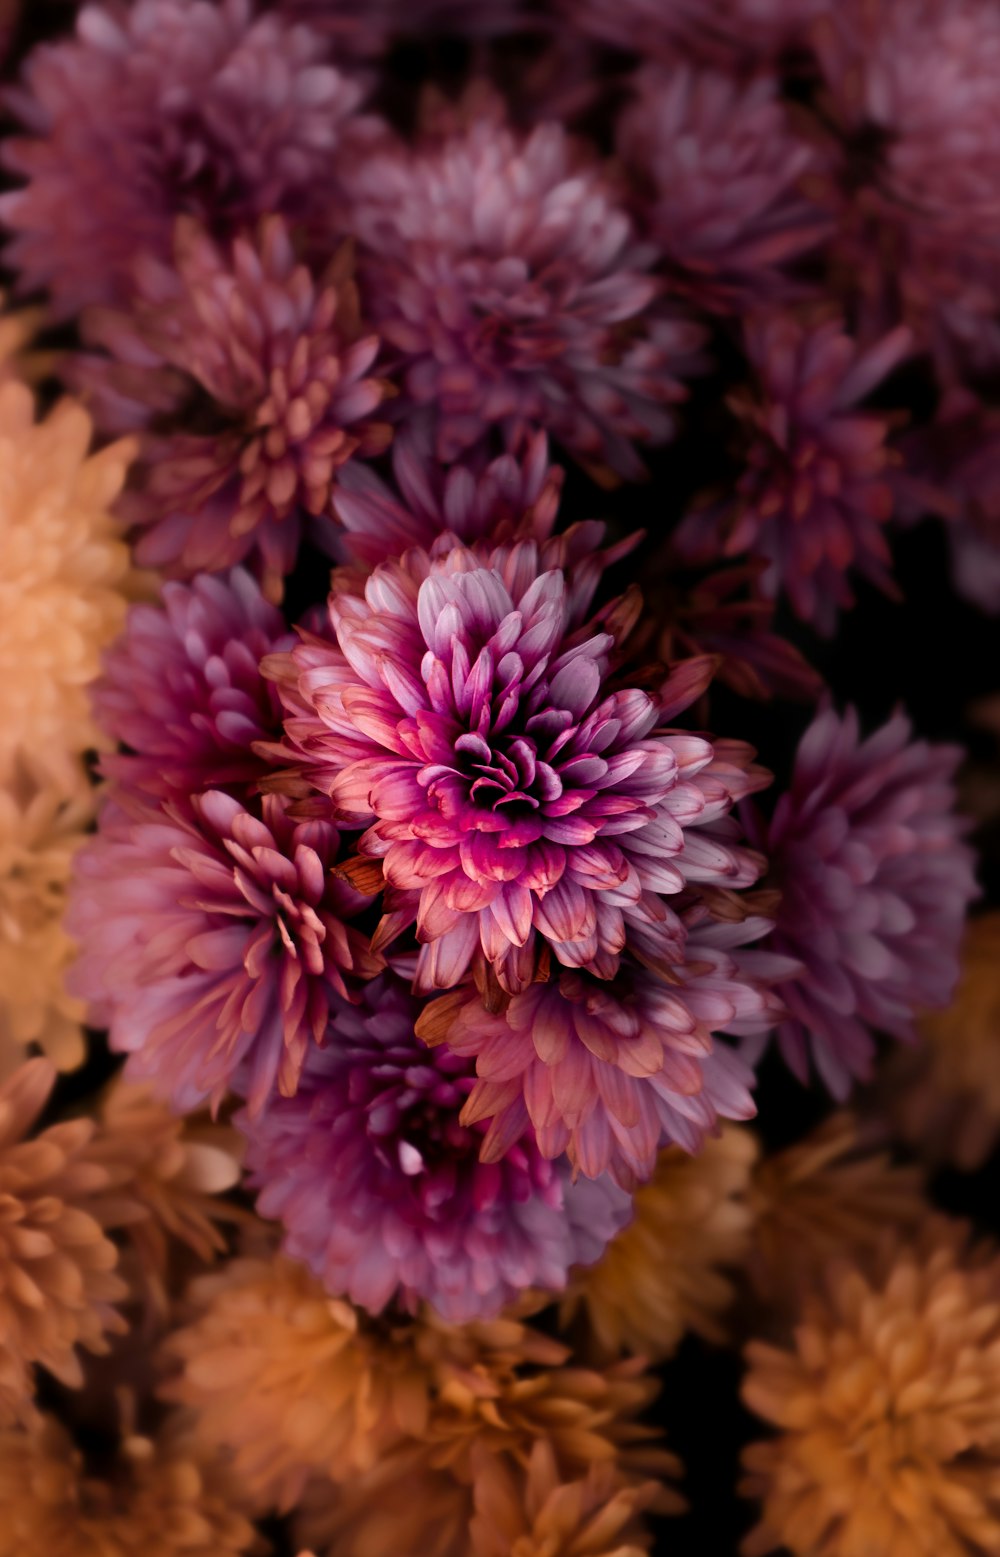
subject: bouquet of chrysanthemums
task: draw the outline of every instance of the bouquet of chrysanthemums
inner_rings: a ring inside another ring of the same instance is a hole
[[[980,1557],[1000,1553],[1000,944],[1000,764],[1000,6],[992,0],[25,0],[2,0],[0,415],[0,1557],[887,1557]]]

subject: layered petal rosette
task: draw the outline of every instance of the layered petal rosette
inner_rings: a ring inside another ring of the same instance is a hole
[[[285,1222],[287,1253],[308,1263],[330,1291],[378,1312],[394,1295],[410,1306],[427,1299],[448,1320],[491,1317],[527,1287],[562,1290],[571,1266],[592,1263],[631,1214],[630,1198],[608,1180],[574,1182],[568,1160],[549,1161],[538,1149],[529,1126],[499,1155],[480,1161],[483,1126],[461,1124],[459,1115],[474,1081],[472,1064],[447,1048],[429,1052],[413,1030],[422,1005],[399,982],[385,977],[366,985],[360,1005],[336,1004],[329,1042],[306,1059],[295,1098],[274,1099],[260,1119],[242,1119],[252,1184],[259,1188],[258,1210]]]
[[[851,709],[841,718],[829,706],[821,711],[800,743],[790,787],[779,801],[765,839],[775,881],[783,893],[772,942],[774,949],[801,960],[801,972],[780,987],[790,1015],[777,1029],[781,1050],[793,1070],[805,1080],[810,1058],[835,1097],[845,1097],[853,1080],[870,1075],[877,1031],[904,1041],[916,1041],[915,1013],[948,1004],[958,979],[960,946],[967,907],[976,894],[972,852],[962,840],[963,826],[956,813],[954,776],[961,749],[912,739],[911,723],[900,713],[864,741],[860,739],[857,715]]]
[[[190,584],[166,582],[159,605],[137,604],[130,608],[124,633],[105,655],[103,676],[92,691],[96,717],[103,732],[129,749],[102,757],[102,772],[126,788],[158,798],[188,795],[216,787],[248,793],[266,773],[252,745],[280,732],[280,704],[274,687],[261,675],[259,663],[264,655],[290,643],[280,612],[266,600],[247,571],[235,568],[229,576],[199,576]]]
[[[313,638],[272,666],[289,709],[286,756],[333,802],[335,814],[346,827],[366,827],[359,852],[383,861],[387,913],[375,942],[381,946],[414,920],[421,945],[415,987],[423,993],[456,985],[471,965],[489,967],[505,991],[524,991],[551,957],[605,979],[615,975],[628,934],[643,936],[644,960],[675,962],[673,945],[685,932],[666,899],[683,893],[747,887],[762,867],[726,816],[734,800],[764,781],[747,746],[665,728],[666,718],[702,690],[711,662],[686,661],[657,696],[610,680],[616,640],[634,614],[631,602],[618,603],[588,622],[584,619],[607,556],[592,549],[578,568],[571,565],[594,531],[542,545],[529,540],[480,551],[457,545],[432,553],[415,550],[377,567],[359,594],[351,574],[334,586],[329,609],[337,645]]]
[[[660,1144],[673,1143],[697,1152],[721,1118],[745,1119],[754,1115],[752,1071],[734,1048],[714,1036],[720,1032],[753,1037],[768,1033],[783,1008],[768,986],[794,966],[787,958],[745,948],[769,929],[771,922],[750,917],[742,923],[712,923],[700,907],[689,914],[669,980],[627,961],[612,981],[602,981],[583,971],[560,970],[550,981],[531,984],[496,1011],[486,1010],[477,989],[469,984],[430,1003],[417,1026],[422,1038],[476,1059],[477,1080],[462,1114],[465,1121],[491,1120],[482,1151],[489,1162],[530,1125],[545,1155],[567,1154],[575,1169],[592,1178],[609,1171],[626,1186],[651,1176]]]
[[[108,1028],[111,1049],[130,1054],[130,1074],[150,1081],[183,1112],[235,1090],[247,1095],[255,1113],[274,1089],[294,1091],[307,1051],[326,1036],[334,996],[346,996],[348,975],[371,977],[379,965],[361,932],[344,922],[364,901],[332,872],[341,844],[336,828],[322,820],[295,822],[280,797],[264,796],[257,815],[220,790],[193,797],[188,807],[169,800],[158,810],[142,802],[106,806],[96,838],[79,853],[67,924],[80,945],[80,957],[71,974],[71,988],[90,1003],[93,1019]]]

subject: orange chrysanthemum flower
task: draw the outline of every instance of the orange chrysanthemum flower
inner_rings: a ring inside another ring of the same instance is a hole
[[[753,1222],[746,1197],[757,1148],[753,1135],[747,1129],[731,1125],[693,1157],[674,1147],[661,1151],[654,1177],[635,1194],[635,1219],[610,1245],[601,1262],[580,1275],[561,1306],[560,1317],[564,1324],[583,1311],[598,1349],[604,1354],[639,1353],[654,1361],[669,1358],[689,1329],[715,1342],[725,1338],[721,1316],[732,1301],[735,1289],[726,1269],[743,1263]]]
[[[978,1170],[1000,1142],[1000,912],[990,912],[968,922],[962,956],[962,974],[955,997],[946,1010],[926,1015],[919,1024],[924,1042],[918,1049],[897,1051],[886,1068],[879,1096],[894,1127],[906,1142],[932,1163],[945,1162],[965,1171]]]
[[[0,1078],[8,1075],[24,1058],[25,1048],[38,1045],[61,1071],[75,1068],[84,1060],[83,1003],[67,994],[62,976],[73,955],[73,944],[61,925],[73,856],[93,815],[93,793],[81,768],[74,772],[70,790],[58,789],[37,763],[18,753],[4,782],[0,778]]]
[[[127,1287],[116,1272],[117,1252],[102,1228],[97,1207],[109,1181],[103,1169],[88,1160],[87,1150],[95,1130],[92,1120],[59,1123],[27,1139],[52,1089],[56,1071],[42,1058],[28,1061],[0,1087],[0,1424],[6,1425],[30,1414],[30,1365],[41,1364],[69,1387],[80,1387],[82,1374],[77,1346],[99,1353],[107,1350],[106,1333],[126,1328],[114,1306],[127,1296]]]
[[[0,615],[5,627],[0,639],[0,779],[9,771],[18,751],[29,751],[63,783],[73,786],[77,755],[100,743],[88,702],[87,683],[97,675],[101,652],[120,631],[125,619],[129,553],[110,510],[124,483],[132,445],[122,441],[90,457],[91,423],[83,408],[65,399],[43,421],[35,423],[33,396],[22,383],[0,382],[0,467],[4,472],[0,503],[0,546],[4,561],[0,584]]]
[[[118,1077],[107,1090],[97,1110],[98,1129],[87,1155],[108,1173],[110,1190],[101,1208],[105,1226],[121,1230],[129,1241],[136,1286],[145,1296],[153,1317],[164,1319],[170,1306],[168,1287],[172,1250],[179,1246],[207,1265],[227,1245],[219,1221],[237,1219],[241,1214],[218,1197],[239,1182],[242,1138],[227,1126],[195,1117],[179,1118],[145,1086]]]
[[[471,1557],[639,1557],[650,1549],[652,1535],[641,1523],[641,1511],[656,1500],[657,1484],[621,1485],[615,1466],[606,1462],[592,1464],[585,1477],[567,1482],[562,1479],[550,1444],[541,1440],[534,1445],[525,1471],[518,1471],[497,1457],[485,1456],[478,1467],[474,1487],[475,1514],[470,1524]]]
[[[233,1489],[223,1468],[187,1438],[179,1424],[170,1422],[154,1440],[134,1434],[123,1434],[117,1451],[99,1477],[89,1474],[70,1437],[53,1418],[45,1418],[28,1431],[9,1430],[0,1436],[0,1557],[119,1557],[239,1557],[261,1550],[253,1525],[234,1507]]]
[[[914,1166],[895,1163],[889,1153],[876,1147],[880,1132],[844,1110],[833,1115],[804,1140],[759,1162],[750,1181],[749,1200],[754,1226],[747,1271],[758,1297],[771,1310],[794,1308],[829,1260],[847,1251],[860,1256],[878,1248],[888,1231],[919,1227],[929,1211],[922,1193],[922,1173]]]
[[[745,1557],[759,1557],[780,1548],[800,1557],[958,1557],[1000,1550],[1000,1257],[993,1248],[966,1248],[962,1230],[940,1219],[915,1246],[896,1247],[874,1262],[872,1275],[846,1259],[828,1266],[823,1290],[808,1299],[787,1349],[756,1343],[748,1347],[744,1399],[751,1409],[777,1429],[777,1437],[746,1449],[743,1492],[762,1501],[762,1520],[744,1544]]]

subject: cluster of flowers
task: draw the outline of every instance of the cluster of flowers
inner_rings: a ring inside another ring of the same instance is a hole
[[[859,576],[891,591],[890,523],[937,514],[949,527],[958,589],[1000,610],[1000,474],[987,391],[1000,360],[1000,154],[987,97],[1000,72],[1000,21],[991,0],[409,0],[119,0],[58,13],[43,42],[0,26],[18,64],[0,216],[20,311],[0,331],[0,671],[0,1502],[0,1553],[250,1554],[272,1514],[322,1556],[631,1557],[653,1542],[643,1513],[677,1511],[676,1464],[641,1418],[656,1390],[638,1357],[665,1360],[689,1329],[717,1340],[737,1289],[790,1348],[750,1347],[745,1398],[782,1435],[749,1453],[747,1491],[764,1505],[748,1553],[785,1546],[800,1557],[993,1549],[1000,1540],[992,1377],[999,1257],[928,1211],[917,1173],[876,1154],[873,1122],[839,1115],[798,1148],[766,1157],[745,1125],[768,1046],[839,1101],[873,1077],[879,1036],[927,1044],[891,1065],[872,1117],[928,1152],[980,1162],[1000,1136],[993,1018],[999,1005],[996,917],[973,920],[965,984],[953,1006],[975,863],[955,803],[960,749],[916,738],[904,713],[867,733],[777,627],[831,634]],[[778,781],[733,736],[768,698],[818,705]],[[621,497],[687,447],[691,496],[636,535]],[[414,39],[459,38],[466,79],[412,88],[396,52]],[[83,1119],[52,1088],[88,1055],[128,1061]],[[116,1454],[95,1473],[71,1437],[83,1419],[116,1436]],[[528,1321],[551,1302],[568,1345]]]

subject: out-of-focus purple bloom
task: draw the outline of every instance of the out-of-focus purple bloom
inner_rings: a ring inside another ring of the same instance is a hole
[[[781,269],[819,241],[830,228],[829,217],[803,192],[822,164],[817,149],[794,131],[787,110],[778,98],[776,78],[762,73],[742,82],[722,73],[679,61],[667,68],[648,66],[635,76],[632,98],[618,124],[618,149],[640,184],[644,224],[662,252],[673,282],[711,308],[757,306],[790,286]]]
[[[562,1290],[572,1265],[593,1263],[631,1215],[630,1198],[608,1180],[574,1182],[568,1161],[551,1162],[539,1152],[528,1127],[487,1163],[479,1160],[483,1129],[460,1123],[461,1109],[474,1083],[472,1064],[444,1048],[431,1052],[414,1034],[420,1004],[398,982],[380,979],[366,986],[359,1006],[336,1005],[327,1046],[309,1053],[294,1099],[275,1099],[260,1118],[238,1120],[247,1138],[247,1164],[261,1213],[285,1223],[287,1253],[306,1262],[333,1292],[378,1313],[394,1296],[412,1308],[425,1299],[447,1319],[460,1322],[492,1316],[527,1288]]]
[[[356,450],[372,455],[388,443],[389,425],[372,419],[389,387],[371,372],[378,350],[377,337],[363,333],[347,251],[341,251],[321,278],[297,261],[287,227],[280,217],[263,221],[257,242],[242,235],[225,251],[194,223],[178,222],[174,267],[149,258],[136,272],[136,297],[128,313],[93,309],[86,323],[88,339],[106,349],[106,358],[86,357],[76,367],[100,423],[109,432],[140,431],[142,467],[138,488],[123,502],[122,515],[143,532],[135,549],[138,562],[184,575],[226,568],[251,556],[259,563],[267,596],[280,599],[282,579],[294,564],[305,516],[328,513],[336,473]]]
[[[803,972],[777,987],[791,1014],[777,1029],[781,1052],[796,1075],[806,1080],[810,1054],[823,1081],[838,1099],[846,1096],[853,1079],[870,1076],[876,1031],[907,1041],[915,1040],[914,1013],[948,1004],[959,972],[958,953],[966,910],[976,893],[971,850],[961,841],[962,825],[956,814],[953,776],[962,751],[912,740],[909,720],[898,714],[867,740],[860,741],[857,716],[851,710],[842,718],[828,707],[819,714],[801,741],[789,790],[780,799],[763,843],[771,860],[773,879],[783,894],[770,947],[801,961]]]
[[[311,784],[332,798],[336,815],[347,827],[367,827],[359,851],[383,861],[387,915],[374,944],[384,944],[415,919],[421,947],[416,988],[425,993],[457,984],[471,964],[488,965],[506,990],[521,991],[534,979],[542,955],[610,979],[617,969],[627,935],[649,937],[648,960],[662,940],[668,960],[678,920],[665,899],[690,890],[743,888],[757,878],[762,861],[741,847],[728,814],[734,800],[766,781],[747,747],[665,728],[668,719],[703,690],[711,662],[685,661],[656,695],[608,683],[617,636],[633,622],[638,603],[617,603],[587,622],[588,607],[608,557],[595,547],[600,527],[583,526],[546,544],[531,541],[475,550],[443,541],[437,555],[415,550],[378,566],[359,595],[352,577],[334,585],[329,611],[338,646],[316,638],[271,665],[286,701],[288,754]]]
[[[333,873],[341,841],[335,827],[324,821],[294,822],[279,797],[264,796],[256,816],[222,791],[207,791],[183,807],[169,800],[158,809],[136,801],[105,806],[97,835],[77,856],[67,924],[81,951],[69,981],[77,995],[89,1002],[94,1021],[108,1028],[111,1049],[130,1054],[129,1074],[149,1080],[183,1112],[236,1090],[247,1097],[256,1114],[273,1091],[293,1093],[309,1047],[325,1039],[334,997],[347,995],[345,976],[371,977],[381,965],[362,934],[344,922],[364,901]]]
[[[575,1168],[591,1178],[608,1171],[627,1187],[651,1175],[659,1146],[671,1141],[694,1153],[721,1118],[750,1118],[755,1111],[750,1094],[754,1074],[733,1049],[712,1036],[720,1031],[747,1037],[768,1035],[783,1007],[766,987],[793,967],[785,957],[743,948],[770,929],[770,921],[751,918],[741,923],[712,923],[701,908],[690,911],[680,929],[670,983],[633,963],[624,962],[614,980],[604,983],[583,972],[558,970],[551,981],[531,984],[497,1012],[486,1011],[476,988],[465,986],[432,1002],[417,1027],[423,1037],[476,1060],[478,1078],[462,1116],[468,1121],[492,1120],[483,1148],[488,1162],[530,1125],[545,1156],[568,1155]]]
[[[904,465],[897,478],[900,517],[913,522],[930,513],[944,519],[952,556],[952,573],[955,586],[966,598],[990,614],[1000,613],[1000,414],[979,407],[919,429],[900,440]]]
[[[319,36],[274,14],[254,18],[251,0],[137,0],[131,5],[86,5],[79,14],[75,39],[40,46],[28,57],[23,86],[7,96],[30,135],[6,142],[5,165],[26,181],[25,188],[2,197],[0,212],[14,236],[5,253],[25,289],[47,288],[58,313],[67,316],[94,302],[122,302],[129,294],[136,255],[148,251],[168,259],[175,215],[191,214],[225,235],[275,210],[296,221],[329,223],[328,208],[338,200],[336,174],[341,156],[350,156],[367,123],[356,114],[363,95],[359,85],[325,62],[326,44]]]
[[[568,25],[614,46],[672,62],[679,50],[730,67],[753,59],[772,58],[805,41],[813,20],[824,11],[831,0],[555,0]]]
[[[997,295],[1000,288],[1000,122],[996,110],[996,84],[1000,71],[1000,12],[991,0],[848,0],[833,6],[816,32],[817,51],[825,82],[824,114],[838,129],[843,162],[839,272],[865,312],[866,327],[879,333],[903,317],[932,351],[947,382],[960,375],[962,360],[995,366],[1000,359]]]
[[[366,309],[398,369],[409,403],[435,412],[437,455],[450,463],[492,427],[539,426],[597,471],[633,477],[643,470],[633,444],[666,442],[675,429],[672,407],[686,396],[681,380],[698,368],[702,330],[657,302],[659,287],[649,270],[656,253],[638,243],[629,220],[603,170],[554,123],[544,123],[524,138],[507,127],[492,104],[451,117],[415,145],[373,155],[358,172],[352,216],[359,242],[359,275]]]
[[[206,789],[224,788],[241,794],[250,792],[268,769],[252,749],[252,742],[276,738],[281,728],[280,702],[275,689],[259,672],[264,655],[292,645],[281,615],[263,596],[248,573],[237,568],[227,577],[200,576],[190,585],[169,581],[163,588],[161,605],[133,604],[124,632],[104,658],[103,675],[93,689],[95,713],[102,731],[129,750],[101,757],[102,773],[124,787],[159,798],[185,798]]]
[[[891,590],[891,556],[883,529],[893,510],[893,489],[888,470],[892,456],[886,442],[893,418],[856,407],[908,353],[911,335],[901,326],[872,347],[861,349],[836,320],[803,321],[790,314],[770,313],[751,320],[746,327],[746,346],[756,385],[731,396],[728,405],[743,429],[745,469],[736,484],[736,495],[689,513],[677,535],[678,550],[695,560],[710,561],[747,552],[767,564],[760,584],[770,599],[783,589],[798,615],[827,633],[832,630],[838,609],[853,603],[847,575],[852,567],[885,590]]]
[[[347,467],[338,483],[334,499],[335,516],[345,532],[340,544],[354,560],[371,567],[416,546],[430,548],[444,532],[468,544],[484,539],[496,542],[527,536],[543,541],[553,533],[563,481],[563,470],[549,463],[547,441],[543,433],[521,438],[514,448],[492,459],[480,449],[457,465],[443,466],[436,462],[426,428],[411,424],[397,435],[392,450],[395,492],[370,467],[357,462]]]

